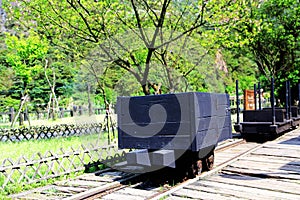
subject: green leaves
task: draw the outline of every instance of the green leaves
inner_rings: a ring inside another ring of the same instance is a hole
[[[223,33],[221,27],[228,26],[229,22],[237,20],[237,14],[243,4],[239,1],[235,2],[227,0],[218,1],[214,0],[206,1],[180,1],[174,0],[144,1],[140,0],[130,1],[122,1],[112,0],[93,2],[95,1],[63,1],[53,0],[49,1],[43,0],[22,0],[15,10],[17,20],[30,24],[33,15],[35,19],[37,32],[47,37],[52,44],[58,45],[71,54],[74,62],[81,57],[85,58],[97,45],[101,44],[102,49],[98,50],[102,57],[103,63],[100,68],[116,68],[110,72],[114,74],[116,70],[126,70],[136,82],[142,86],[145,94],[149,94],[149,90],[145,86],[157,82],[164,82],[163,87],[174,91],[178,76],[184,76],[184,71],[191,69],[197,71],[189,75],[198,73],[199,68],[196,63],[183,56],[179,60],[175,57],[170,56],[171,46],[176,46],[178,56],[184,48],[183,42],[185,37],[197,38],[196,42],[209,49],[215,46],[215,42],[210,30],[218,30],[214,33]],[[133,35],[136,39],[132,42],[122,43]],[[157,64],[164,67],[160,69],[156,69]],[[198,84],[195,88],[202,88],[202,84]],[[111,74],[105,74],[109,77],[116,77]],[[180,91],[184,91],[185,87],[181,86]],[[138,40],[139,46],[134,45]],[[12,11],[14,6],[9,6]]]
[[[6,4],[8,13],[12,14],[9,21],[15,20],[19,30],[25,30],[29,27],[47,39],[39,38],[35,35],[15,37],[9,35],[7,43],[9,53],[6,60],[14,69],[18,78],[27,84],[32,82],[43,66],[43,61],[46,56],[50,63],[47,73],[50,79],[55,71],[57,85],[56,90],[60,95],[71,96],[74,88],[73,81],[92,84],[95,91],[106,92],[110,97],[118,89],[129,94],[152,93],[154,84],[162,84],[162,92],[185,91],[189,90],[198,91],[217,91],[224,92],[224,85],[229,92],[233,91],[234,79],[240,79],[242,87],[246,88],[251,86],[262,73],[268,78],[272,75],[279,77],[289,77],[296,80],[300,70],[299,61],[299,3],[295,0],[276,0],[260,1],[252,0],[248,1],[240,0],[235,1],[227,0],[192,1],[165,0],[153,1],[148,0],[120,1],[116,0],[94,1],[22,0],[17,4]],[[219,50],[224,57],[224,63],[219,66],[216,62],[216,54]],[[74,77],[78,69],[78,64],[83,70],[76,81]],[[91,65],[86,66],[82,60],[88,61]],[[43,90],[35,90],[36,94],[41,94]],[[222,67],[229,69],[223,71]]]
[[[18,77],[22,80],[26,86],[33,80],[33,76],[39,73],[42,69],[42,62],[45,58],[47,54],[49,46],[47,41],[42,39],[38,36],[33,34],[28,37],[22,36],[20,38],[13,36],[7,34],[5,41],[7,46],[8,52],[6,55],[6,61],[10,64],[12,68],[15,72]]]

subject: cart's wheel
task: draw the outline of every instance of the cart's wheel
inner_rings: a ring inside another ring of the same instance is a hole
[[[203,171],[209,171],[213,169],[214,161],[214,151],[213,151],[207,155],[203,160]]]
[[[202,160],[198,160],[196,163],[197,169],[197,173],[199,176],[202,172],[203,168]]]
[[[187,177],[189,178],[193,178],[202,173],[203,167],[202,160],[197,160],[199,161],[195,161],[194,163],[190,164],[192,165],[188,168],[187,173]]]
[[[186,179],[195,178],[197,174],[197,170],[196,163],[191,163],[190,166],[187,167],[186,172]]]

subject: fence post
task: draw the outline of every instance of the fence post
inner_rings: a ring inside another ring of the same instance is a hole
[[[83,111],[82,108],[83,110],[82,106],[79,106],[78,109],[79,115],[81,116]]]
[[[37,120],[41,119],[40,118],[39,110],[37,108],[36,112]]]
[[[274,89],[274,79],[272,76],[271,81],[271,100],[272,116],[272,125],[275,125],[276,121],[275,112],[275,104]]]
[[[256,84],[254,84],[254,98],[255,110],[257,110],[257,101],[256,97],[257,95],[257,91]]]
[[[238,93],[239,89],[238,80],[236,80],[236,105],[237,109],[236,107],[237,111],[237,124],[241,123],[240,122],[239,113],[240,112],[239,107],[240,103],[239,96],[239,91]]]
[[[15,115],[14,109],[15,108],[11,107],[9,109],[9,121],[12,122],[14,118],[14,113]]]
[[[26,106],[24,113],[23,112],[24,116],[24,121],[28,121],[28,108]]]
[[[64,116],[64,108],[61,107],[59,108],[60,112],[60,118],[63,118]]]
[[[261,91],[261,86],[259,81],[258,83],[258,89],[259,103],[259,110],[262,110],[262,107],[261,102],[262,104],[261,99],[261,94],[262,96]]]
[[[72,108],[72,118],[74,116],[77,111],[77,106],[75,104]]]
[[[24,123],[24,112],[20,112],[19,117],[19,126],[22,126]]]

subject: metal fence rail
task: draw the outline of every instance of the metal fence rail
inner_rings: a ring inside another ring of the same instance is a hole
[[[28,184],[37,182],[57,177],[71,173],[86,170],[87,167],[90,167],[100,163],[109,164],[120,162],[125,160],[125,152],[121,151],[118,151],[118,148],[116,144],[101,146],[89,144],[90,145],[82,145],[78,149],[71,148],[68,150],[62,149],[58,152],[47,151],[43,156],[41,153],[35,153],[31,158],[27,158],[24,156],[22,156],[14,162],[12,159],[4,159],[0,168],[0,182],[3,183],[1,187],[2,189],[9,185],[18,184]]]
[[[10,129],[0,129],[0,142],[5,142],[10,141],[15,142],[27,140],[48,139],[56,137],[69,136],[76,136],[94,133],[99,133],[105,126],[101,123],[93,123],[89,124],[64,124],[52,126],[44,126],[24,128]]]

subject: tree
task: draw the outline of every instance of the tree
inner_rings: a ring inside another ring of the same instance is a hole
[[[261,21],[260,27],[261,29],[251,45],[256,56],[258,65],[265,76],[284,77],[294,70],[296,69],[296,54],[300,49],[299,43],[300,23],[300,14],[299,1],[293,0],[271,0],[262,3],[257,13],[256,18]]]
[[[247,48],[251,51],[253,56],[251,56],[256,63],[259,69],[261,75],[260,80],[264,82],[265,85],[270,85],[271,76],[275,78],[276,86],[276,94],[284,93],[284,82],[288,79],[292,80],[293,84],[297,83],[299,80],[300,64],[299,66],[300,46],[299,38],[300,28],[300,12],[299,1],[295,0],[279,0],[257,1],[254,0],[245,5],[245,10],[249,10],[241,14],[248,13],[245,18],[233,26],[230,33],[231,37],[229,41],[233,41],[232,37],[236,38],[236,45],[243,48]]]
[[[150,94],[150,88],[157,90],[158,81],[151,79],[151,75],[162,71],[167,79],[165,87],[167,91],[173,92],[176,88],[177,83],[180,82],[176,76],[185,67],[185,71],[192,71],[198,69],[193,65],[197,65],[198,61],[191,63],[188,57],[182,58],[182,52],[186,47],[186,41],[191,37],[198,35],[202,35],[203,32],[212,27],[217,27],[226,24],[237,16],[235,11],[243,1],[233,1],[226,0],[218,1],[214,0],[208,1],[191,1],[165,0],[155,1],[133,0],[127,2],[114,0],[108,1],[59,1],[37,0],[27,1],[23,0],[21,5],[15,10],[18,14],[14,15],[23,18],[29,14],[35,17],[38,27],[38,31],[46,36],[51,41],[59,43],[57,38],[69,39],[62,44],[65,48],[74,49],[82,55],[86,54],[88,50],[82,47],[93,47],[98,46],[99,55],[101,55],[103,64],[107,64],[114,68],[117,66],[127,71],[140,85],[144,94]],[[151,71],[154,65],[160,65],[161,67]],[[170,49],[171,45],[176,46],[176,49]],[[186,68],[188,63],[191,68]],[[71,44],[73,48],[67,47]]]
[[[20,89],[19,99],[21,99],[18,114],[16,115],[12,125],[13,126],[24,105],[29,99],[29,92],[31,88],[33,88],[34,83],[33,82],[35,76],[40,73],[42,68],[41,63],[45,57],[47,53],[48,49],[48,45],[47,41],[43,40],[38,36],[33,34],[27,37],[21,36],[20,38],[6,34],[6,44],[7,48],[6,61],[11,67],[14,71],[16,77],[21,84]]]
[[[251,46],[255,55],[257,63],[260,69],[269,81],[271,76],[275,77],[277,95],[283,100],[285,99],[285,86],[284,82],[289,78],[294,86],[300,81],[300,64],[299,60],[300,52],[300,42],[299,38],[300,32],[300,12],[299,1],[295,0],[269,0],[271,1],[263,2],[256,16],[261,21],[260,28],[261,28],[260,32],[254,40]]]
[[[11,65],[17,76],[23,84],[22,90],[24,94],[27,93],[27,87],[31,84],[34,77],[42,69],[41,62],[46,56],[48,49],[48,45],[47,41],[42,39],[38,36],[33,34],[28,37],[22,36],[19,38],[15,36],[7,35],[6,38],[6,43],[8,50],[6,57],[6,61]]]
[[[11,92],[12,94],[13,81],[15,78],[15,73],[6,61],[6,57],[5,56],[7,51],[3,48],[1,48],[0,51],[0,103],[0,112],[7,112],[10,107],[14,107],[16,109],[19,102],[19,101],[14,99],[10,97]],[[2,36],[1,39],[3,39]]]
[[[226,49],[223,50],[224,58],[226,61],[227,67],[228,65],[229,76],[225,78],[226,90],[229,94],[234,95],[235,95],[235,80],[239,80],[239,87],[241,91],[248,89],[253,88],[253,85],[258,82],[259,76],[259,71],[257,66],[250,51],[248,49],[242,48],[231,48],[230,50]]]

